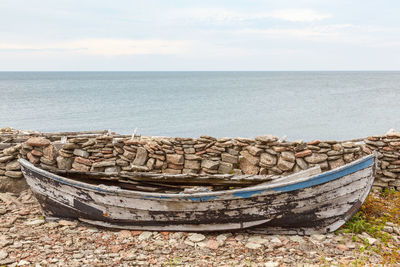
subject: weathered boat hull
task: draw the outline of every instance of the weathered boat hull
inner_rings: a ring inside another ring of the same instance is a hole
[[[46,217],[75,218],[91,224],[107,227],[126,229],[176,231],[218,231],[250,228],[257,232],[303,234],[334,231],[348,220],[358,209],[368,194],[374,180],[375,168],[375,155],[370,155],[340,168],[307,178],[290,179],[279,182],[258,185],[242,189],[190,194],[166,194],[124,190],[112,187],[91,185],[62,177],[37,168],[25,160],[20,160],[24,176],[40,203]]]

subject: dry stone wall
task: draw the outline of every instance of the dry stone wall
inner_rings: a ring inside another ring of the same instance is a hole
[[[324,170],[336,168],[372,152],[374,150],[378,151],[379,161],[375,186],[384,188],[393,187],[400,189],[400,133],[392,132],[379,136],[371,136],[367,138],[353,141],[324,141],[316,140],[307,143],[302,141],[289,142],[272,135],[257,136],[253,139],[243,138],[216,138],[209,136],[201,136],[197,138],[147,137],[134,137],[112,134],[93,134],[61,133],[55,134],[17,131],[10,129],[0,129],[0,182],[17,185],[18,181],[23,180],[19,164],[17,159],[22,157],[44,169],[52,171],[57,169],[87,172],[104,172],[110,174],[132,174],[136,172],[150,172],[176,174],[186,173],[207,174],[238,174],[285,175],[318,165]],[[4,186],[0,190],[5,190]]]

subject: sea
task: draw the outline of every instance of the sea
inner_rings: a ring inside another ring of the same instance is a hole
[[[209,135],[217,137],[254,137],[258,135],[271,134],[290,140],[347,140],[377,134],[384,134],[390,129],[400,130],[400,71],[361,71],[331,71],[327,72],[313,71],[289,72],[285,71],[245,72],[209,72],[205,71],[193,72],[0,72],[0,128],[8,126],[18,129],[52,132],[65,131],[109,130],[122,134],[132,134],[135,128],[140,135],[164,136],[197,137],[201,135]]]

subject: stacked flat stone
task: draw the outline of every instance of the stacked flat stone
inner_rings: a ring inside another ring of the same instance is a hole
[[[330,170],[341,166],[376,150],[379,158],[375,187],[392,187],[400,189],[400,132],[390,132],[385,135],[371,136],[360,142],[339,141],[324,141],[316,140],[309,142],[298,141],[290,142],[271,135],[258,136],[253,139],[245,138],[219,138],[203,135],[198,138],[148,137],[137,137],[133,138],[117,135],[106,135],[68,136],[64,141],[59,134],[51,135],[42,135],[36,132],[27,134],[23,132],[14,130],[4,131],[0,131],[0,178],[15,179],[22,177],[19,164],[16,159],[22,157],[46,170],[72,170],[82,172],[103,172],[114,175],[124,174],[128,175],[137,172],[148,172],[174,174],[219,174],[286,175],[319,165],[322,170]]]
[[[378,135],[370,136],[364,140],[365,144],[370,150],[374,150],[378,152],[377,178],[375,179],[374,186],[378,186],[382,188],[397,188],[397,190],[400,190],[400,132],[390,131],[384,135]]]

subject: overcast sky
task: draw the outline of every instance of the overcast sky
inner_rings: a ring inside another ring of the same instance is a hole
[[[400,70],[400,1],[346,0],[270,0],[242,0],[202,0],[198,1],[180,0],[145,0],[140,1],[128,0],[64,0],[0,0],[0,71],[13,70]]]

